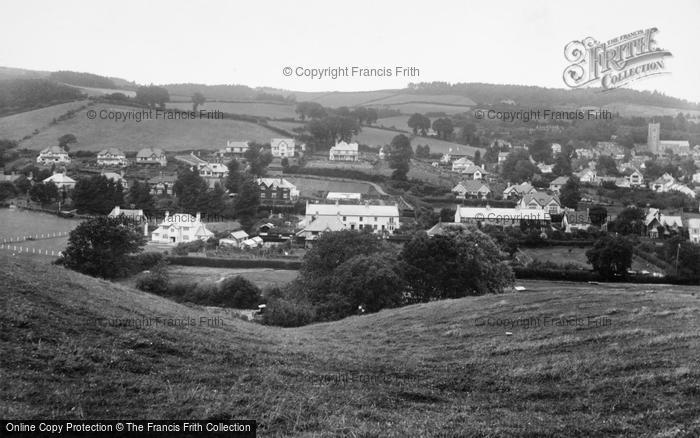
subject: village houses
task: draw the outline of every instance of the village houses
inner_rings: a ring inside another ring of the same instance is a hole
[[[97,163],[99,166],[120,167],[125,167],[129,164],[125,154],[120,150],[116,148],[109,148],[98,152],[97,157]]]
[[[43,180],[43,184],[52,183],[60,190],[64,189],[67,190],[72,190],[76,184],[76,180],[73,179],[61,172],[58,172]]]
[[[266,203],[277,201],[284,202],[289,202],[296,201],[299,196],[299,192],[295,185],[283,178],[257,178],[255,181],[260,190],[260,198],[261,202]]]
[[[399,228],[399,210],[397,205],[371,205],[367,203],[363,205],[351,204],[316,204],[307,202],[304,222],[305,224],[304,228],[310,225],[316,220],[323,218],[324,223],[336,223],[328,219],[336,218],[346,229],[355,230],[369,229],[376,233],[392,233]]]
[[[304,150],[303,144],[301,147],[297,146],[294,139],[290,138],[273,138],[271,141],[271,153],[273,157],[277,157],[281,158],[288,157],[293,157],[297,154],[299,150]]]
[[[159,165],[163,167],[167,165],[167,158],[164,151],[159,148],[143,148],[137,152],[136,159],[136,164],[147,165]]]
[[[520,226],[521,222],[525,221],[530,224],[542,227],[548,227],[551,223],[551,217],[549,213],[543,209],[515,208],[491,208],[490,206],[482,207],[467,207],[458,205],[456,209],[455,218],[454,222],[476,225],[492,225],[504,227],[513,227]]]
[[[556,196],[541,192],[535,192],[524,195],[522,199],[518,202],[517,207],[522,209],[526,209],[537,210],[535,209],[543,210],[552,215],[560,214],[563,210],[559,198]]]
[[[556,178],[550,183],[549,188],[552,192],[559,193],[562,187],[569,181],[569,177],[563,176],[561,176]]]
[[[458,199],[474,198],[481,199],[486,199],[491,194],[491,190],[486,184],[479,180],[467,180],[458,183],[451,191],[455,194]]]
[[[168,244],[175,244],[200,240],[205,241],[214,235],[201,220],[201,216],[198,212],[195,217],[189,214],[181,213],[175,214],[171,216],[167,211],[164,219],[159,225],[157,229],[152,232],[151,237],[151,241],[155,243]]]

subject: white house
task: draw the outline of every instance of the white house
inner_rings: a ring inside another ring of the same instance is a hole
[[[219,163],[212,163],[208,162],[199,166],[199,175],[203,177],[210,178],[226,178],[228,175],[228,168],[225,164]]]
[[[282,178],[257,178],[255,181],[260,190],[260,200],[263,202],[284,201],[285,202],[294,201],[298,199],[300,193],[296,186],[287,180]]]
[[[484,224],[502,226],[519,226],[521,222],[525,220],[531,222],[544,226],[551,224],[551,217],[547,211],[540,209],[506,208],[476,207],[471,207],[457,206],[455,216],[455,222],[473,224],[477,225]]]
[[[241,248],[244,249],[251,249],[259,247],[263,247],[264,243],[263,239],[259,236],[255,236],[255,237],[248,239],[244,240],[241,244]]]
[[[523,197],[519,202],[517,206],[522,209],[529,209],[533,210],[538,209],[547,211],[550,215],[559,214],[562,212],[561,204],[557,196],[550,195],[542,192],[534,192],[523,196]]]
[[[474,162],[465,157],[455,160],[452,164],[452,171],[456,172],[460,172],[460,173],[469,168],[475,166]]]
[[[584,169],[578,173],[576,175],[582,183],[593,183],[597,182],[597,174],[595,170],[589,168],[585,168],[587,169]]]
[[[36,162],[39,164],[45,165],[57,163],[58,164],[67,164],[71,162],[71,159],[66,151],[62,148],[58,146],[51,146],[41,150],[36,160]]]
[[[75,187],[77,181],[67,176],[63,173],[54,173],[53,175],[43,180],[44,184],[51,182],[56,185],[58,189],[62,189],[71,190]]]
[[[227,141],[225,148],[219,150],[219,155],[225,155],[230,154],[236,156],[242,156],[249,148],[249,142],[245,141]]]
[[[557,143],[552,143],[551,147],[552,153],[555,156],[561,153],[562,149],[561,145]]]
[[[205,224],[201,222],[201,217],[199,213],[194,216],[185,213],[170,215],[167,211],[163,222],[159,224],[158,228],[151,233],[151,241],[156,243],[173,244],[198,240],[206,240],[214,235],[212,232],[207,229]]]
[[[644,179],[643,174],[638,170],[633,168],[627,167],[629,168],[624,169],[623,174],[626,180],[629,181],[630,186],[635,187],[639,187],[644,185]]]
[[[97,164],[101,166],[113,166],[124,167],[128,165],[128,161],[125,154],[120,150],[116,148],[109,148],[101,151],[97,154]]]
[[[114,218],[122,216],[126,218],[133,223],[143,225],[143,235],[147,237],[148,235],[148,220],[144,213],[142,209],[123,209],[116,205],[108,215],[110,217]]]
[[[691,242],[696,244],[700,244],[700,218],[689,218],[688,221],[689,238]]]
[[[477,165],[472,165],[461,171],[461,174],[465,176],[466,178],[474,180],[481,180],[489,174],[483,167],[475,166]]]
[[[294,157],[297,150],[295,144],[295,140],[290,138],[273,138],[271,141],[271,152],[274,157]]]
[[[366,204],[362,205],[350,204],[311,204],[307,202],[306,206],[305,223],[310,224],[315,220],[321,217],[337,217],[345,227],[351,230],[360,230],[369,228],[376,233],[392,233],[399,228],[399,210],[397,205],[372,205]]]
[[[540,163],[536,165],[542,174],[551,174],[553,171],[554,166],[555,165],[551,164]]]
[[[536,192],[536,190],[531,184],[527,182],[523,182],[523,183],[515,185],[511,185],[506,188],[503,192],[503,199],[515,198],[519,198],[527,194]]]
[[[137,152],[136,159],[136,164],[144,164],[148,165],[157,164],[161,166],[167,166],[167,158],[163,150],[159,148],[143,148]]]
[[[695,191],[684,185],[677,182],[674,177],[666,173],[649,184],[649,188],[655,191],[660,193],[664,193],[670,191],[677,191],[695,199],[696,195]]]
[[[329,161],[357,161],[359,154],[359,147],[357,143],[347,143],[344,141],[335,144],[335,146],[331,147],[329,153]]]
[[[322,233],[340,231],[346,228],[346,226],[338,216],[320,216],[315,218],[295,235],[304,237],[306,243],[316,240]]]
[[[221,246],[228,246],[241,247],[242,243],[250,237],[246,232],[242,230],[238,230],[230,233],[229,237],[220,239],[218,244]]]

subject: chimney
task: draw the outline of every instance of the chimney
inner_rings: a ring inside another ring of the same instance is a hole
[[[197,212],[196,215],[196,222],[201,222],[201,216],[200,212]]]
[[[148,221],[144,222],[144,236],[147,237],[148,237],[148,222],[146,222]]]
[[[116,205],[118,206],[115,206],[114,211],[115,209],[115,215],[118,216],[119,216],[121,212],[120,210],[120,206]]]

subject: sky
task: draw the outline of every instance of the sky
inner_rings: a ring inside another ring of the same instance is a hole
[[[649,1],[505,1],[413,0],[391,1],[368,0],[336,1],[301,0],[233,1],[122,1],[116,2],[72,0],[56,1],[17,0],[1,2],[0,66],[52,71],[61,70],[83,71],[150,84],[183,83],[238,84],[304,91],[353,91],[400,88],[413,81],[480,82],[565,88],[561,75],[568,63],[564,57],[565,44],[590,36],[601,42],[640,29],[658,27],[656,42],[674,55],[665,64],[670,73],[637,81],[631,88],[657,91],[700,103],[700,0]],[[348,66],[395,70],[395,66],[416,67],[420,76],[313,78],[295,74],[301,70]],[[292,76],[285,76],[284,67],[292,67]]]

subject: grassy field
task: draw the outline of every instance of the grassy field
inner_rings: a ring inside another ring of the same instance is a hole
[[[77,219],[67,219],[44,213],[24,210],[18,210],[2,208],[0,212],[0,242],[9,241],[14,241],[19,237],[27,236],[46,235],[58,233],[60,237],[50,238],[40,238],[36,240],[27,240],[10,243],[12,247],[16,246],[53,251],[62,251],[66,248],[68,239],[66,234],[76,227],[82,221]],[[2,252],[14,251],[2,248]]]
[[[285,176],[285,178],[295,185],[300,191],[302,197],[316,197],[327,192],[343,192],[362,193],[363,195],[377,195],[378,193],[371,184],[358,181],[341,181],[329,180],[321,178],[311,178],[292,176]]]
[[[209,111],[218,110],[227,113],[260,117],[279,118],[295,118],[298,116],[295,112],[296,105],[286,104],[278,104],[259,102],[207,102],[198,108]],[[172,102],[167,104],[168,108],[191,111],[192,107],[192,103],[187,102]]]
[[[559,264],[570,263],[577,265],[585,269],[591,269],[592,267],[588,262],[585,252],[590,248],[564,247],[548,247],[546,248],[530,248],[522,249],[525,253],[534,259],[544,262],[551,262]],[[639,257],[634,256],[631,269],[637,271],[646,270],[650,272],[655,272],[664,273],[661,269]]]
[[[164,120],[120,121],[95,119],[91,121],[86,114],[87,110],[83,110],[70,119],[49,127],[30,139],[21,143],[21,147],[38,150],[55,143],[57,138],[66,133],[74,133],[78,139],[78,143],[71,146],[72,150],[84,150],[97,151],[110,147],[117,147],[125,151],[135,151],[145,147],[159,147],[167,151],[175,151],[189,149],[217,149],[225,146],[227,140],[247,140],[265,143],[278,134],[271,130],[253,123],[231,120]],[[113,105],[99,104],[90,108],[99,114],[101,110],[135,111],[134,108]],[[23,124],[18,121],[16,127]]]
[[[247,279],[262,289],[269,287],[283,286],[296,278],[299,272],[295,270],[281,270],[264,268],[246,269],[213,268],[205,267],[196,267],[171,265],[168,269],[171,281],[196,281],[194,282],[216,281],[222,278],[237,276],[241,276]]]
[[[26,136],[31,135],[36,130],[42,130],[48,128],[53,119],[57,118],[63,115],[67,112],[81,107],[87,104],[87,101],[76,101],[52,106],[40,109],[4,117],[0,117],[0,139],[5,139],[20,140]],[[57,143],[58,136],[44,146],[52,145]]]
[[[360,436],[369,437],[520,436],[697,436],[700,432],[700,374],[697,351],[700,347],[700,302],[697,288],[656,285],[584,285],[568,283],[522,282],[528,292],[429,303],[295,329],[266,328],[205,308],[181,305],[153,295],[44,264],[1,256],[0,333],[0,415],[6,419],[35,418],[225,419],[234,418],[257,419],[261,436]]]

